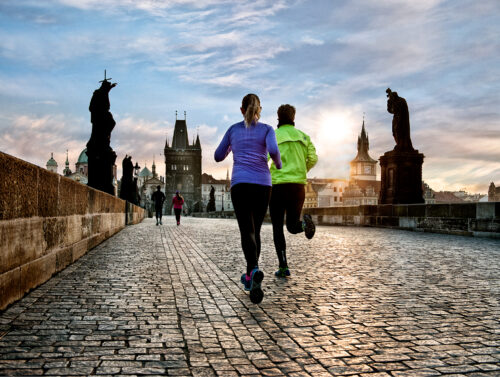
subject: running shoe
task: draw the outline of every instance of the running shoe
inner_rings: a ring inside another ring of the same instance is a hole
[[[245,291],[250,291],[251,287],[251,279],[246,280],[246,273],[243,273],[241,277],[241,282],[244,286]]]
[[[275,272],[275,276],[278,277],[285,277],[290,276],[290,271],[288,267],[281,267]]]
[[[312,220],[311,216],[309,214],[305,214],[303,217],[303,225],[302,223],[303,228],[306,238],[311,239],[312,239],[315,233],[315,225]]]
[[[261,288],[261,283],[264,277],[264,273],[256,267],[252,271],[251,276],[250,299],[252,303],[257,304],[261,302],[263,298],[264,294]]]

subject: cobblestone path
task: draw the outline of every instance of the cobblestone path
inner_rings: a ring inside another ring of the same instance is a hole
[[[265,273],[263,302],[259,305],[252,304],[238,281],[245,267],[235,220],[183,218],[181,227],[175,227],[173,217],[166,217],[163,226],[156,227],[152,219],[127,228],[91,251],[74,264],[0,314],[0,375],[119,375],[236,376],[265,375],[314,376],[347,375],[376,377],[387,376],[500,376],[500,241],[370,228],[319,227],[315,238],[309,242],[301,235],[287,235],[289,261],[292,277],[278,280],[273,274],[276,264],[270,224],[263,226],[263,249],[260,264]]]

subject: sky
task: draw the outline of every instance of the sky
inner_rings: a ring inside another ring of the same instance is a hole
[[[154,158],[160,176],[165,172],[163,149],[167,138],[171,141],[176,114],[183,120],[185,110],[190,141],[199,135],[202,147],[202,171],[222,180],[232,165],[232,155],[221,163],[214,163],[213,153],[229,126],[242,120],[240,109],[242,96],[254,92],[261,98],[262,110],[261,121],[276,127],[278,105],[288,103],[297,107],[296,127],[309,134],[318,151],[319,161],[308,177],[349,178],[349,162],[356,156],[357,138],[364,120],[370,143],[370,155],[376,160],[395,145],[391,130],[392,115],[387,112],[386,88],[395,91],[409,103],[412,145],[424,154],[423,179],[435,190],[464,190],[474,193],[486,193],[490,182],[500,183],[500,0],[422,0],[416,1],[382,0],[169,0],[0,0],[0,151],[44,167],[52,152],[62,173],[68,149],[71,170],[89,138],[91,130],[89,102],[106,69],[109,77],[118,84],[110,93],[111,111],[117,123],[111,138],[111,145],[118,155],[118,168],[125,154],[132,155],[134,161],[150,169]]]

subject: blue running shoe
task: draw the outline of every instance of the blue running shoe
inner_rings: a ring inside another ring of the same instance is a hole
[[[303,228],[306,238],[311,239],[312,239],[315,233],[315,225],[313,222],[312,218],[309,214],[305,214],[303,217]]]
[[[250,291],[251,289],[251,278],[250,280],[246,280],[246,273],[243,273],[241,277],[241,282],[244,286],[244,290],[246,291]]]
[[[275,276],[277,277],[281,277],[281,278],[290,276],[290,271],[288,267],[281,267],[275,272]]]
[[[264,273],[260,270],[258,268],[254,268],[251,273],[250,299],[252,303],[257,304],[261,302],[263,298],[264,294],[261,288],[261,283],[264,277]]]

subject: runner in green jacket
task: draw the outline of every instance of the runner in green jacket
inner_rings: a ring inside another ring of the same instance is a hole
[[[278,170],[273,163],[270,168],[272,179],[272,190],[270,204],[270,213],[273,226],[273,238],[279,262],[279,268],[275,275],[279,277],[285,277],[290,275],[286,257],[286,244],[283,229],[285,213],[287,230],[294,235],[304,231],[307,238],[311,239],[315,232],[315,226],[310,215],[306,214],[300,222],[300,216],[305,198],[305,186],[307,182],[307,173],[316,163],[318,159],[315,148],[308,135],[294,127],[295,108],[289,104],[278,107],[278,128],[275,132],[282,162],[282,169]]]

